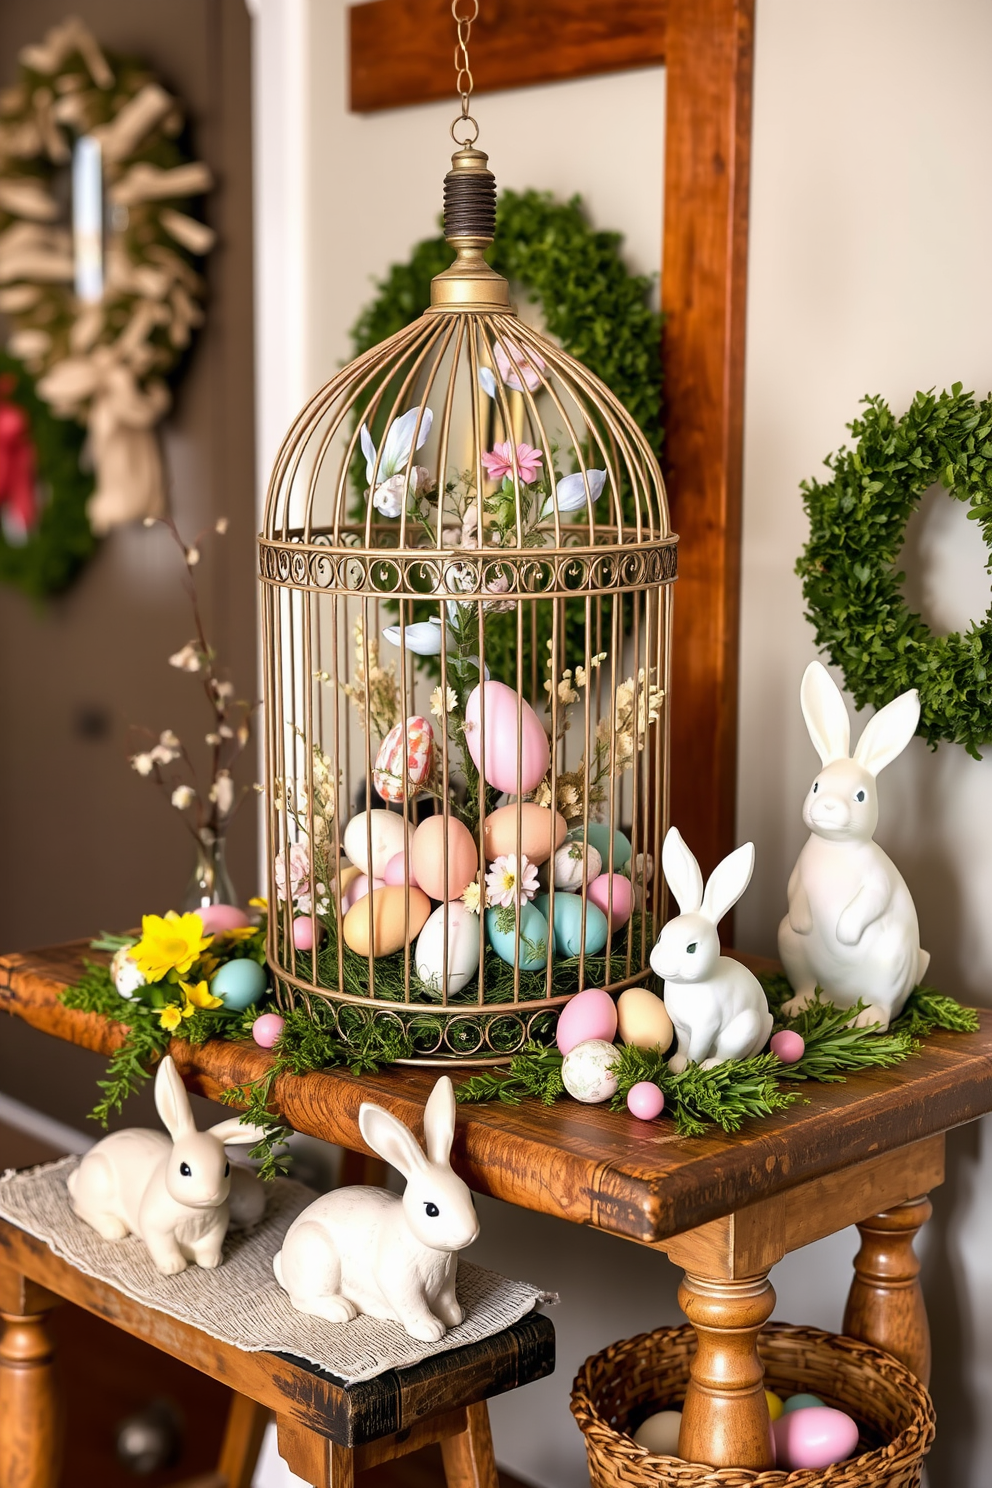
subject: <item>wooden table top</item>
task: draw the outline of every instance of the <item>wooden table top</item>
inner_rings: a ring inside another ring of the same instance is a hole
[[[500,1103],[460,1107],[452,1163],[475,1190],[530,1209],[642,1242],[658,1242],[798,1184],[969,1122],[992,1109],[992,1012],[984,1010],[977,1034],[932,1034],[920,1055],[893,1069],[871,1069],[838,1085],[798,1084],[799,1098],[789,1110],[746,1125],[733,1137],[715,1129],[703,1137],[679,1138],[668,1122],[643,1123],[630,1116],[565,1100],[548,1109],[532,1099],[515,1108]],[[437,1076],[437,1070],[393,1067],[373,1076],[335,1070],[278,1080],[274,1104],[291,1127],[360,1152],[366,1150],[356,1125],[360,1102],[373,1099],[419,1131],[423,1106]],[[108,1055],[122,1038],[113,1022],[63,1007],[57,994],[78,977],[89,942],[82,942],[0,957],[0,1007],[49,1034]],[[174,1040],[171,1051],[190,1090],[215,1099],[229,1085],[254,1081],[268,1069],[273,1056],[250,1043],[211,1042],[197,1049]],[[740,956],[757,971],[775,963]]]

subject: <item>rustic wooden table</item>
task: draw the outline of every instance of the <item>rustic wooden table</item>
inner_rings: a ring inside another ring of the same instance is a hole
[[[567,1101],[549,1109],[531,1100],[516,1108],[495,1104],[460,1108],[452,1163],[475,1190],[542,1213],[590,1226],[664,1252],[686,1272],[679,1296],[699,1341],[684,1409],[680,1456],[717,1465],[769,1467],[768,1418],[755,1339],[775,1302],[767,1272],[787,1253],[856,1222],[862,1237],[844,1320],[845,1332],[891,1351],[926,1382],[930,1365],[929,1333],[912,1241],[931,1211],[926,1194],[943,1180],[945,1132],[992,1110],[992,1013],[982,1011],[980,1031],[972,1035],[933,1034],[919,1056],[894,1069],[868,1071],[839,1085],[807,1085],[793,1108],[728,1136],[718,1132],[689,1140],[677,1137],[666,1122],[652,1123]],[[334,1071],[278,1080],[273,1101],[290,1126],[357,1152],[366,1152],[356,1122],[361,1101],[373,1099],[416,1129],[437,1071],[397,1067],[373,1076]],[[57,1037],[109,1055],[121,1034],[103,1018],[64,1009],[57,994],[78,975],[88,945],[79,943],[0,958],[0,1008]],[[209,1097],[262,1075],[273,1057],[249,1043],[215,1043],[195,1050],[179,1041],[171,1050],[190,1090]],[[757,971],[774,964],[740,956]]]

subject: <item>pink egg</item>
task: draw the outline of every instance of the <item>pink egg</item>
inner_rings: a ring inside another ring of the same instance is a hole
[[[404,852],[400,852],[391,857],[386,866],[384,872],[384,884],[391,886],[401,886],[408,882],[415,887],[420,887],[413,870],[412,854],[408,869]]]
[[[776,1446],[778,1467],[791,1471],[802,1469],[822,1469],[842,1461],[855,1451],[859,1437],[859,1429],[855,1421],[845,1413],[827,1406],[802,1408],[783,1415],[771,1425]]]
[[[252,1036],[255,1042],[262,1048],[270,1049],[275,1045],[285,1026],[285,1018],[272,1012],[257,1017],[252,1025]]]
[[[781,1030],[772,1036],[770,1043],[770,1050],[785,1064],[794,1064],[801,1059],[805,1051],[805,1044],[802,1036],[793,1030]]]
[[[565,1006],[560,1015],[556,1031],[556,1042],[563,1057],[579,1044],[592,1040],[601,1040],[611,1044],[616,1034],[618,1018],[616,1007],[610,995],[601,989],[586,989],[573,997]]]
[[[313,920],[308,916],[299,916],[294,919],[292,931],[294,945],[298,950],[309,951],[313,949]],[[317,934],[318,942],[323,938],[324,926],[318,921],[317,926]]]
[[[605,913],[609,915],[612,887],[612,909],[614,930],[624,925],[629,920],[633,907],[633,893],[630,880],[618,873],[605,873],[600,875],[589,884],[587,892],[589,900],[595,904]]]
[[[640,1081],[631,1087],[626,1098],[628,1110],[640,1120],[649,1121],[659,1116],[664,1108],[664,1095],[658,1086],[650,1081]]]
[[[500,682],[487,681],[475,688],[469,696],[465,710],[466,742],[473,761],[482,772],[482,709],[484,701],[485,717],[484,742],[485,746],[484,775],[488,783],[499,791],[514,795],[525,795],[536,789],[546,773],[550,762],[550,746],[548,737],[534,709],[511,688]],[[520,738],[520,777],[518,782],[518,725]]]
[[[351,879],[342,897],[341,904],[342,914],[346,913],[349,908],[361,898],[367,895],[369,891],[369,880],[366,874],[360,874]],[[371,882],[372,889],[378,889],[385,886],[383,879],[373,878]]]
[[[416,884],[433,899],[441,901],[458,899],[479,871],[479,852],[476,842],[468,828],[456,817],[448,817],[446,828],[443,814],[426,818],[417,828],[411,844],[411,863]],[[445,877],[445,842],[447,838],[447,877]]]
[[[235,906],[223,904],[212,904],[196,911],[200,916],[205,934],[219,934],[232,929],[246,928],[250,923],[248,915]]]

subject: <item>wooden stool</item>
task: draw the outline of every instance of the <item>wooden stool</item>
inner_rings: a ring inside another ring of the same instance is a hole
[[[130,1299],[108,1284],[84,1275],[33,1237],[0,1219],[0,1312],[5,1327],[0,1340],[0,1488],[58,1488],[62,1454],[60,1414],[46,1323],[47,1313],[62,1300],[70,1301],[228,1385],[234,1392],[218,1472],[185,1488],[249,1488],[269,1413],[275,1413],[279,1451],[292,1471],[315,1488],[352,1488],[354,1473],[439,1441],[449,1488],[498,1488],[486,1400],[553,1372],[555,1356],[553,1324],[536,1312],[491,1338],[429,1358],[418,1365],[349,1385],[289,1355],[245,1352]]]

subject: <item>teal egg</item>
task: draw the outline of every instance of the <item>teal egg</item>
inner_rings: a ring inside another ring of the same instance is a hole
[[[819,1397],[809,1393],[799,1393],[784,1401],[783,1414],[787,1414],[797,1410],[812,1407],[820,1407],[825,1404]]]
[[[549,929],[547,918],[531,903],[525,903],[519,917],[520,942],[519,965],[521,971],[544,970],[546,963]],[[498,956],[511,966],[514,962],[517,933],[515,929],[505,932],[499,929],[497,923],[498,910],[488,909],[486,913],[486,925],[490,943]]]
[[[604,872],[608,871],[611,834],[608,826],[601,823],[590,822],[586,831],[581,825],[572,829],[568,834],[566,841],[588,841],[601,855]],[[612,833],[614,860],[614,870],[620,870],[629,863],[632,855],[631,843],[621,831],[617,830]]]
[[[580,894],[559,892],[555,896],[553,915],[555,947],[556,954],[565,957],[577,957],[580,953],[582,930],[582,916],[583,902]],[[598,906],[587,900],[585,906],[586,912],[585,935],[585,955],[598,955],[605,948],[608,932],[607,917]],[[535,900],[536,905],[547,921],[550,907],[550,896],[542,895]]]
[[[241,1011],[257,1002],[264,992],[268,981],[267,970],[256,961],[246,958],[228,961],[217,970],[210,985],[211,993],[222,1000],[226,1008],[233,1011]]]

